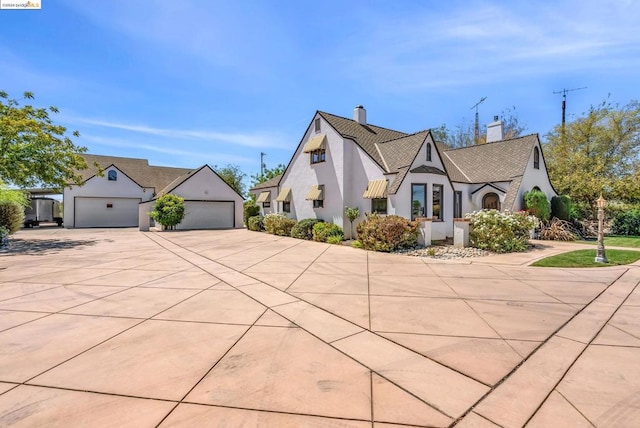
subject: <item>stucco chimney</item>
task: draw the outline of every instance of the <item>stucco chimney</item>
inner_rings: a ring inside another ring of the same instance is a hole
[[[354,110],[353,119],[357,122],[363,125],[366,125],[366,112],[365,108],[361,105],[357,105]]]
[[[498,116],[494,116],[494,121],[488,124],[487,127],[486,142],[488,143],[503,140],[503,123]]]

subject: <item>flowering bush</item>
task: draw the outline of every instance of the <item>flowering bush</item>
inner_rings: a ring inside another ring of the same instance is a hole
[[[539,221],[536,217],[525,212],[520,212],[512,213],[508,211],[501,212],[496,210],[480,210],[467,215],[471,220],[472,229],[470,233],[470,237],[471,245],[477,248],[491,251],[501,253],[525,251],[528,245],[529,231],[537,227]]]
[[[290,236],[292,228],[296,223],[296,221],[288,218],[281,214],[273,213],[265,216],[263,220],[264,227],[267,233],[282,236]]]
[[[358,224],[357,228],[358,238],[364,249],[377,251],[390,252],[400,249],[407,248],[411,248],[417,245],[418,229],[418,223],[409,221],[405,218],[394,215],[386,216],[380,216],[376,214],[370,214],[366,220]]]

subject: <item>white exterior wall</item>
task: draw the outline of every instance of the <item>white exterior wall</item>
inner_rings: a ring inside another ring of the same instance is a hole
[[[273,213],[281,212],[281,208],[278,205],[280,204],[275,200],[278,195],[278,188],[274,186],[275,187],[264,188],[257,190],[249,192],[257,197],[263,192],[268,191],[270,192],[270,200],[271,204],[270,208],[264,208],[262,203],[255,202],[260,208],[260,212],[263,216],[268,214]]]
[[[318,218],[328,222],[332,222],[344,228],[343,216],[344,174],[344,140],[321,116],[317,115],[313,118],[320,118],[321,124],[320,133],[325,134],[327,139],[326,152],[326,161],[315,164],[310,164],[310,154],[302,152],[309,139],[317,135],[313,128],[313,123],[307,130],[291,161],[287,170],[280,183],[280,189],[290,187],[292,191],[291,212],[286,216],[298,220],[309,218]],[[313,208],[313,202],[304,199],[311,185],[324,185],[324,208]]]
[[[524,193],[532,190],[536,185],[543,192],[545,193],[549,202],[550,202],[552,197],[557,196],[557,194],[549,180],[548,174],[542,153],[542,148],[538,144],[538,148],[540,151],[540,168],[535,170],[534,166],[533,149],[527,166],[527,167],[523,176],[519,192],[516,199],[514,210],[519,210],[523,209],[523,201]]]
[[[503,192],[499,191],[485,183],[468,185],[469,198],[471,211],[477,211],[482,209],[482,201],[485,195],[490,193],[494,193],[498,195],[500,202],[500,209],[505,210],[504,204],[506,196],[511,184],[510,182],[492,182],[491,184],[505,191]],[[475,193],[472,193],[480,188],[483,188]]]
[[[144,201],[150,200],[153,196],[153,189],[141,187],[114,166],[111,166],[104,170],[104,176],[95,176],[86,181],[82,186],[72,185],[64,189],[63,197],[64,205],[64,210],[63,219],[65,228],[71,228],[75,227],[75,208],[74,197],[129,198],[138,198]],[[109,181],[107,177],[110,170],[116,170],[117,174],[117,181]]]
[[[235,201],[235,228],[243,228],[243,198],[238,194],[216,174],[208,167],[204,167],[190,177],[184,182],[174,189],[171,193],[188,201]]]
[[[423,173],[413,173],[409,172],[395,195],[389,199],[394,214],[410,219],[412,208],[412,184],[427,184],[427,196],[426,217],[432,217],[433,213],[433,185],[438,184],[443,186],[443,191],[441,208],[443,213],[443,221],[432,221],[432,240],[442,240],[453,236],[453,189],[447,176],[443,175]],[[433,142],[429,136],[418,153],[410,168],[411,169],[424,165],[435,167],[444,171],[444,167]],[[426,143],[431,143],[431,161],[426,161]]]
[[[364,199],[363,195],[367,188],[369,181],[383,179],[387,179],[382,168],[365,152],[354,142],[346,139],[345,150],[350,160],[347,164],[348,166],[345,172],[346,192],[344,206],[355,207],[359,208],[360,216],[353,223],[354,231],[358,223],[365,220],[365,214],[371,212],[371,199]],[[348,229],[350,226],[348,219],[345,219],[345,234],[348,234]]]

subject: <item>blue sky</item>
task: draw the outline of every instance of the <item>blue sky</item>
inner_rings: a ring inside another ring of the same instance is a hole
[[[527,133],[547,134],[561,119],[561,96],[552,92],[566,88],[589,87],[568,94],[567,119],[606,99],[623,104],[640,97],[640,2],[633,0],[599,1],[584,0],[532,1],[312,1],[295,0],[235,1],[177,0],[155,1],[41,0],[42,10],[0,10],[0,89],[17,98],[26,90],[35,92],[37,105],[55,105],[61,110],[54,120],[82,133],[76,143],[86,146],[90,153],[145,158],[155,165],[185,167],[236,164],[249,175],[259,170],[261,151],[266,153],[265,163],[270,167],[288,162],[316,109],[350,117],[356,104],[365,105],[370,123],[410,133],[444,124],[451,128],[474,121],[472,106],[483,97],[488,97],[479,110],[482,125],[507,108],[514,108]]]

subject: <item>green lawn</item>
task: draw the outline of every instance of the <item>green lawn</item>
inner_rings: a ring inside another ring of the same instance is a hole
[[[532,266],[545,267],[598,267],[622,265],[630,264],[640,259],[640,251],[628,250],[606,250],[606,256],[608,263],[595,263],[596,249],[578,250],[560,254],[542,259],[533,263]]]
[[[607,246],[627,247],[634,248],[640,248],[640,236],[619,236],[614,235],[610,236],[605,236],[604,241],[605,248]],[[576,242],[596,245],[598,241],[592,240],[588,241],[576,241]]]

